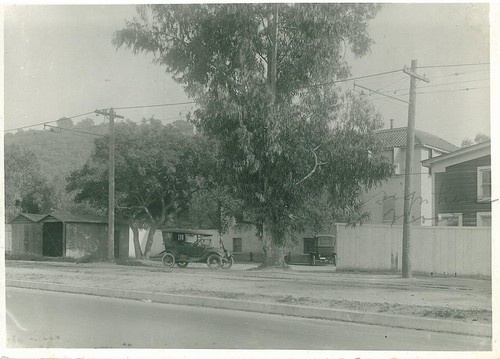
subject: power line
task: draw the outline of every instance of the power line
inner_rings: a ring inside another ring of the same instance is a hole
[[[105,137],[104,135],[88,132],[82,131],[66,128],[53,126],[46,124],[44,124],[44,129],[45,127],[46,126],[52,128],[59,129],[61,132],[62,130],[72,132],[85,134],[92,135],[96,136]]]
[[[437,65],[418,66],[417,69],[434,68],[441,68],[458,67],[471,66],[475,66],[490,65],[490,63],[467,63],[463,64],[455,64]]]
[[[191,101],[187,102],[173,103],[164,104],[144,105],[135,106],[121,107],[114,108],[117,110],[121,110],[136,109],[145,108],[162,107],[166,107],[182,105],[190,104],[194,104],[197,102]]]
[[[385,75],[395,73],[402,71],[402,69],[398,69],[398,70],[389,71],[367,75],[357,77],[353,77],[345,79],[337,80],[306,86],[299,88],[300,89],[304,89],[308,88],[317,87],[334,84],[338,83],[347,82],[355,80]]]
[[[87,115],[95,113],[92,111],[90,112],[85,113],[77,115],[76,115],[69,117],[63,117],[57,120],[49,121],[47,121],[35,124],[23,126],[22,127],[7,129],[3,131],[5,132],[12,131],[14,130],[18,130],[26,128],[35,127],[41,125],[58,122],[59,120],[66,119],[71,119]]]
[[[306,88],[317,87],[326,85],[339,83],[351,81],[361,79],[385,75],[395,73],[402,71],[402,68],[397,70],[383,72],[362,76],[349,78],[340,80],[336,80],[323,83],[316,84],[302,87],[302,88]],[[469,63],[465,64],[457,64],[437,65],[419,66],[418,69],[427,68],[440,68],[455,67],[472,66],[485,65],[489,65],[489,63]]]
[[[303,89],[323,86],[328,85],[375,77],[401,72],[403,70],[401,69],[383,72],[337,80],[306,86],[298,89]],[[196,104],[196,101],[186,101],[188,102],[171,103],[144,105],[117,107],[116,110],[123,110],[147,108],[162,107],[167,107],[191,104]],[[489,63],[469,63],[467,64],[457,64],[437,65],[419,66],[418,69],[429,68],[438,68],[457,67],[472,66],[489,65]],[[56,122],[60,120],[48,121],[4,130],[6,132],[18,130]],[[94,111],[84,113],[64,118],[67,119],[71,119],[96,113]],[[433,78],[456,76],[463,74],[470,73],[479,71],[472,71],[470,72],[466,72],[450,74]]]
[[[17,130],[34,127],[39,126],[46,124],[55,123],[62,119],[71,119],[95,113],[95,111],[90,111],[92,112],[87,112],[82,114],[76,115],[69,117],[63,117],[60,119],[51,121],[47,121],[30,125],[23,126],[15,128],[5,129],[4,132],[14,131]],[[194,104],[197,102],[191,101],[190,102],[170,103],[160,104],[146,105],[134,106],[122,107],[114,108],[117,110],[138,109],[142,108],[165,107],[175,106],[189,104]]]
[[[489,70],[483,69],[484,70],[479,70],[460,72],[456,72],[444,75],[438,76],[433,76],[432,75],[433,79],[440,78],[457,76],[462,75],[474,73],[481,72],[489,72]]]
[[[418,94],[425,94],[440,93],[455,92],[468,91],[482,89],[490,88],[485,86],[484,86],[482,87],[463,88],[459,89],[451,90],[433,91],[418,92]]]
[[[489,88],[486,86],[479,87],[475,87],[455,89],[436,91],[425,91],[419,92],[416,94],[428,94],[437,93],[456,92],[467,91],[480,89]],[[419,87],[420,88],[426,88],[444,86],[471,82],[484,81],[490,79],[479,79],[477,80],[461,81],[457,82],[431,85]],[[408,92],[397,94],[395,93],[400,90],[394,91],[384,91],[380,94],[386,94],[390,93],[396,96],[400,97],[408,95]],[[373,95],[372,93],[363,95],[369,96]],[[374,98],[373,101],[381,98]]]

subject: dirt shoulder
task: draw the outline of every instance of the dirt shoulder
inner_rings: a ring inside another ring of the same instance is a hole
[[[144,262],[139,266],[118,265],[114,263],[102,262],[76,264],[70,263],[15,261],[7,260],[5,271],[7,280],[18,280],[113,289],[121,289],[161,293],[180,294],[220,298],[289,304],[315,307],[354,310],[362,312],[379,313],[461,321],[471,323],[490,324],[492,315],[491,288],[491,280],[447,277],[415,277],[409,280],[393,274],[334,272],[331,267],[317,267],[293,266],[291,271],[273,270],[255,270],[256,264],[235,264],[231,269],[211,271],[205,265],[191,264],[185,269],[163,267],[161,263],[153,261]]]

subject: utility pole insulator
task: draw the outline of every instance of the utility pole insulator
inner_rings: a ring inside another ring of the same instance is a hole
[[[430,83],[430,80],[425,77],[425,75],[420,75],[416,73],[413,69],[413,65],[409,70],[406,66],[403,68],[403,72],[409,75],[413,78],[416,78],[427,83]]]

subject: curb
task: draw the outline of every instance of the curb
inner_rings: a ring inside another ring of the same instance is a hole
[[[99,296],[138,300],[150,300],[154,302],[180,305],[197,306],[222,309],[266,313],[307,318],[318,318],[331,320],[402,328],[485,337],[492,337],[492,326],[485,324],[472,324],[461,322],[394,315],[322,308],[298,306],[283,304],[244,301],[240,300],[172,294],[103,288],[93,288],[49,283],[12,280],[6,280],[6,286],[13,287]]]

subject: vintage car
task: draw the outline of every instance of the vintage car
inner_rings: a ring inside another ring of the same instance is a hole
[[[213,246],[211,242],[212,233],[205,231],[178,228],[162,229],[163,242],[166,249],[161,252],[163,264],[168,267],[172,267],[176,265],[181,268],[185,268],[189,262],[207,263],[209,269],[215,269],[222,268],[227,269],[231,267],[234,262],[233,256],[224,246],[222,240],[219,247]]]
[[[329,235],[314,235],[314,245],[311,249],[309,255],[309,264],[313,266],[318,265],[325,264],[329,264],[336,265],[336,259],[335,236]]]

